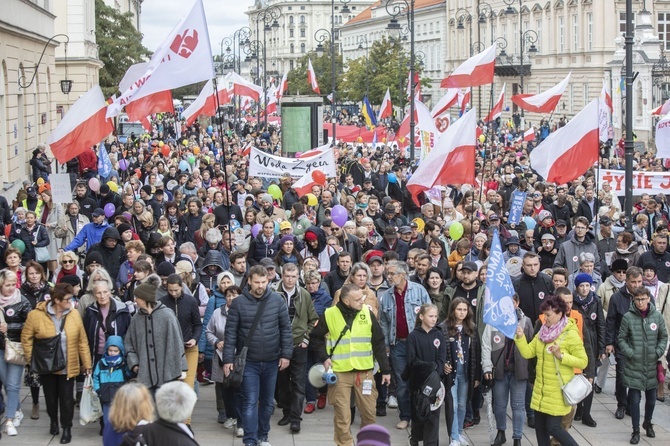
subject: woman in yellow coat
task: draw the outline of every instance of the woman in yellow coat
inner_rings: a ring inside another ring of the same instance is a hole
[[[578,446],[578,444],[567,431],[561,428],[561,418],[571,411],[571,407],[564,403],[560,383],[556,372],[558,367],[564,384],[570,381],[574,375],[574,369],[584,369],[587,365],[588,360],[583,343],[574,322],[566,317],[568,310],[567,305],[560,296],[549,296],[539,309],[545,316],[545,321],[537,335],[528,344],[521,326],[517,327],[515,342],[521,355],[526,359],[537,358],[536,376],[531,403],[531,408],[536,411],[535,428],[538,446],[549,446],[552,435],[563,446]]]

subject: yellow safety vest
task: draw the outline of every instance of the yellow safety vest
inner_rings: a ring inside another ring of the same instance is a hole
[[[44,206],[44,202],[40,199],[38,199],[36,207],[34,211],[36,214],[38,222],[42,215],[43,208]],[[28,206],[27,199],[24,199],[21,204],[22,204],[22,207],[28,211]]]
[[[371,370],[374,366],[374,360],[371,340],[372,336],[372,325],[370,311],[365,304],[362,309],[355,317],[351,328],[342,337],[333,351],[336,342],[346,325],[345,319],[338,307],[331,307],[325,310],[325,316],[330,336],[328,340],[328,352],[332,354],[332,369],[336,372],[348,372],[354,370]]]

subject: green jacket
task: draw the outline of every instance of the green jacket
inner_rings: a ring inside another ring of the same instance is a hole
[[[663,317],[653,304],[649,302],[649,310],[647,317],[643,318],[640,312],[632,301],[629,310],[623,317],[619,334],[618,343],[620,351],[627,361],[624,370],[624,386],[644,391],[658,387],[657,372],[657,362],[665,352],[668,340],[668,334]]]
[[[309,346],[309,337],[311,332],[319,318],[314,307],[311,296],[307,290],[297,285],[297,293],[291,298],[295,299],[295,314],[291,321],[292,325],[292,329],[293,345],[296,346],[304,342]],[[283,288],[281,280],[276,286],[276,290],[287,302],[287,295]]]
[[[539,339],[537,334],[529,344],[525,336],[515,338],[515,342],[522,356],[527,359],[537,358],[536,374],[531,403],[531,409],[553,416],[563,416],[571,411],[571,407],[565,404],[562,394],[561,387],[556,371],[556,364],[558,364],[563,383],[569,382],[574,377],[574,368],[583,369],[587,366],[588,360],[583,342],[574,321],[570,319],[564,330],[552,345],[557,343],[561,347],[561,351],[564,355],[562,359],[554,361],[554,355],[548,351],[548,345]]]

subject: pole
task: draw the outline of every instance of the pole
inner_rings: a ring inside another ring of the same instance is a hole
[[[332,146],[337,145],[336,134],[336,107],[335,103],[336,99],[336,86],[335,63],[335,26],[334,11],[335,0],[331,0],[331,40],[330,44],[331,54],[331,109],[332,131]]]
[[[521,10],[522,6],[522,0],[519,0],[519,27],[520,49],[520,62],[519,60],[520,68],[520,89],[519,94],[524,94],[524,63],[523,61],[524,49],[522,21],[522,14]],[[523,108],[521,108],[521,114],[522,122],[525,115]],[[523,121],[521,124],[523,129]]]
[[[262,48],[263,54],[263,76],[262,80],[263,90],[263,103],[265,104],[264,117],[264,128],[268,129],[267,128],[267,92],[266,94],[267,88],[267,75],[266,70],[267,70],[266,47],[266,27],[264,24],[263,31],[263,50]]]
[[[632,208],[633,186],[633,156],[634,152],[633,129],[633,103],[632,99],[633,93],[633,43],[632,0],[626,0],[626,33],[625,37],[626,65],[626,108],[625,131],[625,203],[626,227],[627,231],[632,231]]]
[[[415,113],[415,105],[414,101],[415,93],[415,41],[414,0],[411,0],[409,7],[408,16],[410,27],[410,83],[411,87],[410,96],[410,142],[410,162],[415,161],[415,127],[416,125],[414,111]]]
[[[230,185],[228,179],[226,164],[226,149],[222,143],[221,149],[223,153],[221,157],[221,161],[224,175],[224,180],[226,184],[226,205],[229,216],[230,214],[231,199],[229,200],[227,194],[231,192],[231,197],[232,199],[232,193],[230,190]],[[214,79],[214,89],[216,93],[215,96],[217,111],[220,107],[220,104],[218,94],[218,84],[216,76]],[[224,120],[218,119],[218,125],[219,133],[223,139],[223,126],[222,121]],[[230,225],[224,235],[231,237]]]

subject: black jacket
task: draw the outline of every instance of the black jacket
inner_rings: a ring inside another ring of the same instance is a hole
[[[97,352],[98,342],[98,336],[101,329],[107,339],[114,334],[124,338],[130,324],[131,318],[131,314],[126,306],[110,297],[110,306],[108,314],[103,325],[102,315],[96,302],[86,308],[83,321],[85,331],[87,335],[88,343],[91,354],[91,358],[95,358],[96,354],[100,355],[106,353],[103,351]]]
[[[202,321],[199,312],[199,302],[192,296],[183,294],[180,298],[175,299],[169,294],[159,299],[162,303],[176,314],[181,330],[184,343],[192,339],[196,340],[196,345],[202,334]]]
[[[12,225],[12,230],[9,239],[10,243],[16,240],[23,240],[26,249],[22,255],[23,264],[24,263],[30,260],[35,260],[35,247],[48,247],[50,240],[46,229],[42,224],[36,223],[31,230],[28,230],[26,226],[16,224]],[[34,240],[38,241],[36,245],[31,244]]]
[[[405,242],[399,239],[398,239],[395,246],[393,250],[397,253],[400,261],[406,261],[409,250],[409,245]],[[383,238],[380,242],[375,245],[374,249],[384,252],[391,250],[387,242]]]
[[[7,337],[10,341],[19,342],[21,341],[21,333],[29,312],[33,310],[29,302],[25,297],[21,297],[20,301],[12,305],[9,305],[4,308],[4,318],[7,325]],[[5,350],[5,336],[0,336],[0,350]]]
[[[331,296],[334,296],[337,291],[341,289],[348,276],[348,275],[343,276],[340,272],[339,268],[336,265],[335,269],[330,272],[325,276],[323,280],[327,287]]]
[[[605,345],[613,345],[615,348],[615,353],[618,357],[621,353],[619,352],[618,345],[619,332],[623,317],[630,309],[631,304],[633,297],[625,284],[619,291],[612,295],[609,302],[605,324],[606,328],[605,339]]]
[[[237,220],[241,225],[243,221],[243,213],[238,205],[232,204],[229,206],[223,204],[214,208],[215,222],[216,226],[228,225],[231,219]]]
[[[670,279],[670,253],[666,251],[660,255],[655,252],[653,248],[639,256],[637,266],[642,268],[646,263],[651,263],[656,264],[658,280],[667,284]]]
[[[263,296],[259,300],[251,295],[249,290],[245,289],[241,295],[233,301],[228,311],[228,316],[226,324],[223,358],[224,364],[233,363],[235,353],[240,351],[244,345],[261,301],[267,300],[257,327],[249,340],[247,361],[254,362],[262,362],[277,361],[282,358],[291,360],[293,349],[292,329],[288,313],[288,309],[283,298],[268,286]]]
[[[554,287],[550,277],[540,271],[537,276],[533,278],[524,273],[513,280],[513,285],[520,298],[519,307],[523,312],[531,321],[533,326],[541,314],[539,308],[547,297],[554,292]]]
[[[102,264],[113,279],[118,277],[121,265],[127,260],[127,253],[122,243],[122,240],[118,231],[115,227],[109,226],[104,231],[101,241],[93,245],[89,250],[87,254],[94,252],[99,252],[102,256]],[[113,248],[108,248],[105,244],[105,239],[109,239],[108,238],[117,240],[117,245]]]
[[[85,197],[75,197],[74,202],[78,203],[80,210],[79,212],[84,215],[90,220],[92,220],[92,214],[94,210],[99,206],[96,200],[88,195],[83,196]]]
[[[124,435],[122,445],[135,446],[139,445],[142,446],[165,445],[176,446],[198,446],[198,442],[192,438],[179,426],[161,419],[159,419],[154,422],[136,427],[131,433]]]
[[[592,212],[590,207],[586,200],[582,199],[578,204],[578,208],[575,216],[577,217],[582,216],[586,217],[589,222],[593,222],[592,221],[594,217],[594,212],[597,213],[598,209],[603,205],[598,198],[594,198],[594,207]]]
[[[583,337],[585,349],[588,357],[588,362],[587,366],[584,370],[585,375],[590,378],[596,377],[596,370],[600,363],[600,355],[605,354],[605,334],[606,330],[604,313],[601,299],[593,292],[591,292],[593,299],[585,308],[574,301],[572,307],[582,315],[583,323]]]
[[[29,301],[33,309],[36,307],[37,303],[41,302],[45,300],[45,296],[49,294],[52,286],[48,283],[44,283],[42,287],[38,289],[34,289],[28,282],[24,282],[21,287],[21,292],[23,296]]]

